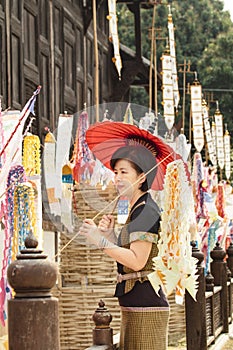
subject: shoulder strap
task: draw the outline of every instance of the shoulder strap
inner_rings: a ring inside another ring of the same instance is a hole
[[[139,207],[146,204],[146,203],[147,202],[143,201],[141,202],[133,208],[133,209],[130,213],[130,217],[134,211]]]

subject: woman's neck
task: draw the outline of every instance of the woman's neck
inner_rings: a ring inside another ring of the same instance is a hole
[[[142,195],[146,193],[147,192],[144,192],[139,189],[133,194],[132,198],[129,199],[131,209],[133,206]]]

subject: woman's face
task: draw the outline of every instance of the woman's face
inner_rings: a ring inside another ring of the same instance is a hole
[[[115,167],[113,170],[115,174],[115,185],[117,190],[120,195],[123,195],[129,198],[131,198],[135,192],[136,191],[141,187],[141,184],[144,180],[142,174],[138,174],[136,170],[135,170],[129,160],[121,159],[116,162]]]

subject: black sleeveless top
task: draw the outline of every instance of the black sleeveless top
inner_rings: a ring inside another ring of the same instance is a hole
[[[157,243],[159,238],[160,222],[160,211],[158,206],[154,201],[149,193],[144,193],[132,207],[125,225],[122,229],[118,239],[118,245],[129,249],[131,241],[142,240],[152,242],[152,248],[147,263],[141,271],[146,271],[153,270],[153,263],[152,258],[158,255]],[[144,278],[131,279],[117,284],[115,294],[118,298],[121,306],[134,306],[140,307],[159,306],[164,307],[168,306],[167,298],[160,288],[159,295],[156,294],[147,277],[142,277]],[[117,263],[118,273],[122,274],[135,272],[119,263]]]

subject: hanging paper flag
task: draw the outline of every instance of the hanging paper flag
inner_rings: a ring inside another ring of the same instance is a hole
[[[229,180],[231,173],[231,167],[230,150],[230,136],[228,130],[225,131],[224,139],[224,143],[225,159],[225,170],[226,178]]]
[[[134,124],[134,120],[131,108],[131,104],[129,103],[126,109],[125,116],[124,114],[123,121],[124,123],[133,125]]]
[[[73,115],[63,114],[59,115],[57,134],[56,155],[56,176],[54,180],[55,180],[55,197],[59,199],[61,199],[62,195],[62,169],[64,165],[69,164],[69,160],[71,141],[72,137],[73,119]]]
[[[73,197],[72,187],[73,181],[72,170],[68,165],[64,165],[62,171],[62,188],[61,209],[61,221],[62,223],[66,228],[69,232],[73,232],[73,221],[72,200],[72,195]]]
[[[193,142],[195,147],[198,152],[202,152],[201,151],[204,145],[203,121],[202,116],[202,87],[198,81],[196,79],[195,84],[191,85],[191,111],[192,115],[193,131]]]
[[[171,130],[174,124],[175,116],[174,106],[173,91],[172,71],[171,58],[171,57],[167,50],[162,56],[161,61],[162,59],[162,83],[163,99],[164,117],[166,125],[169,130]]]
[[[174,33],[174,28],[171,11],[168,15],[168,26],[169,38],[170,54],[171,58],[172,74],[173,91],[174,105],[177,111],[179,102],[180,96],[179,98],[178,79],[177,73],[176,58],[175,42]]]
[[[159,252],[157,257],[153,258],[153,271],[148,277],[157,294],[161,285],[167,295],[171,294],[175,289],[175,299],[177,304],[182,304],[186,288],[195,300],[196,296],[198,283],[197,280],[197,260],[192,255],[192,249],[190,243],[190,235],[189,231],[191,219],[193,211],[193,201],[191,200],[192,194],[186,175],[183,161],[179,160],[168,164],[165,178],[164,191],[164,204],[161,216],[161,228],[160,239],[158,243]]]
[[[216,156],[216,151],[214,148],[215,145],[212,139],[211,128],[210,130],[209,114],[208,107],[206,102],[203,98],[202,105],[202,111],[204,127],[206,141],[209,155],[210,161],[211,161],[213,165],[217,165]]]
[[[214,116],[216,129],[216,140],[217,158],[218,164],[221,170],[222,168],[223,170],[225,163],[224,150],[223,131],[223,118],[222,114],[221,114],[217,103],[217,108]]]
[[[47,194],[47,198],[49,207],[49,211],[52,215],[57,216],[61,216],[61,211],[59,199],[55,197],[55,183],[54,179],[56,178],[56,169],[55,165],[56,149],[56,141],[54,135],[49,131],[45,137],[44,144],[43,161],[44,179],[45,183],[45,187]]]
[[[120,53],[120,45],[119,41],[117,23],[116,4],[116,0],[108,0],[108,4],[109,14],[107,18],[109,21],[109,34],[110,32],[109,40],[112,42],[114,51],[114,56],[112,60],[116,67],[119,77],[119,79],[121,79],[121,75],[122,63]]]

